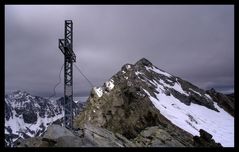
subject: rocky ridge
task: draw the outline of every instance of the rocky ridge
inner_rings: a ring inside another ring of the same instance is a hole
[[[109,130],[115,133],[121,134],[130,140],[136,139],[142,131],[149,127],[160,126],[161,130],[157,129],[162,132],[162,130],[166,131],[168,135],[173,137],[177,142],[178,140],[180,146],[193,146],[193,135],[183,129],[177,124],[175,125],[169,118],[174,116],[163,115],[164,109],[171,108],[180,109],[178,103],[172,103],[170,108],[160,104],[160,111],[155,100],[159,101],[158,95],[163,95],[164,99],[172,99],[178,102],[183,103],[184,107],[205,107],[211,112],[215,114],[220,113],[222,109],[215,108],[215,103],[207,92],[188,82],[178,77],[172,75],[156,67],[150,62],[144,58],[133,64],[127,64],[101,87],[94,87],[85,108],[75,120],[75,127],[82,127],[86,122]],[[199,131],[201,122],[193,114],[187,113],[186,115],[187,119],[185,124],[190,127],[191,132],[194,132],[194,135],[199,135]]]
[[[226,111],[233,116],[234,116],[234,94],[227,95],[221,94],[223,93],[218,92],[214,89],[213,88],[211,89],[206,91],[212,98],[213,100],[217,102],[220,107],[221,107]]]

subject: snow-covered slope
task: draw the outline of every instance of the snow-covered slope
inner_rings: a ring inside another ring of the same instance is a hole
[[[184,104],[178,100],[178,99],[171,95],[167,96],[163,93],[161,93],[157,94],[157,99],[153,97],[145,90],[145,92],[149,95],[150,99],[157,109],[159,109],[160,113],[166,117],[168,119],[174,124],[188,132],[192,134],[192,135],[196,135],[199,136],[199,129],[203,129],[210,133],[214,137],[215,141],[220,143],[225,147],[234,147],[234,118],[218,106],[216,102],[214,102],[214,106],[220,111],[218,112],[214,111],[207,108],[207,107],[192,103],[191,104],[190,106]]]
[[[170,81],[170,79],[158,79],[159,83],[153,80],[148,80],[152,83],[158,87],[156,89],[159,93],[155,93],[156,97],[151,96],[147,90],[144,90],[147,94],[154,105],[160,112],[163,115],[174,124],[188,132],[194,135],[199,135],[199,129],[203,129],[210,133],[213,137],[215,141],[221,143],[225,147],[234,147],[234,117],[233,117],[223,109],[219,107],[217,103],[207,94],[203,94],[191,88],[188,89],[188,91],[183,90],[180,83],[177,81],[171,84],[167,84],[167,80]],[[193,93],[199,96],[204,96],[209,102],[213,102],[214,107],[219,111],[212,110],[204,106],[197,104],[191,102],[189,106],[181,102],[181,101],[171,94],[167,95],[165,93],[167,89],[173,89],[187,96]],[[148,71],[156,73],[159,75],[163,75],[169,78],[173,76],[153,66],[149,67],[145,67]]]

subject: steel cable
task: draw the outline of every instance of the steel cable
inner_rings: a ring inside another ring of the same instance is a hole
[[[81,74],[88,82],[91,86],[93,89],[94,86],[92,82],[86,77],[79,67],[75,64],[74,65]]]

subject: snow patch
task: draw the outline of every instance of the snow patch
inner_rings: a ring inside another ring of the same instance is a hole
[[[184,91],[179,83],[177,82],[174,83],[174,86],[172,86],[166,83],[165,82],[164,80],[160,79],[160,83],[162,84],[158,84],[158,88],[159,86],[162,91],[162,87],[164,86],[168,88],[171,88],[177,91],[182,94],[187,95],[185,96],[189,96],[189,94]],[[163,90],[165,90],[164,88]]]
[[[211,95],[206,94],[204,95],[211,100],[213,99],[209,96]]]
[[[172,86],[166,83],[165,82],[164,80],[160,79],[159,82],[164,86],[170,88],[172,88]],[[159,85],[160,85],[160,84],[159,83]]]
[[[111,80],[106,82],[106,87],[110,90],[112,90],[114,87],[114,80],[112,78]]]
[[[126,67],[127,70],[131,68],[131,65],[127,64]]]
[[[94,87],[94,90],[98,97],[101,97],[103,95],[103,91],[101,87],[97,87],[99,88]]]
[[[141,72],[137,71],[134,73],[138,76],[139,74],[143,74]]]
[[[158,69],[153,66],[154,67],[147,67],[146,65],[146,68],[148,71],[151,70],[157,73],[168,77],[172,77],[173,76],[168,73]]]
[[[202,95],[198,92],[190,88],[188,89],[199,95],[200,96]]]
[[[177,83],[174,83],[174,86],[172,88],[177,91],[181,93],[182,94],[187,95],[185,96],[189,96],[189,94],[184,91],[179,83],[175,82]]]

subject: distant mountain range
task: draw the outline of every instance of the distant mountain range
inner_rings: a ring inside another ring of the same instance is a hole
[[[63,106],[64,99],[63,97],[56,100],[49,100],[45,98],[37,96],[30,95],[30,94],[24,91],[16,91],[10,94],[5,95],[5,146],[13,146],[13,143],[17,140],[23,138],[23,139],[31,137],[39,136],[46,131],[47,127],[52,123],[56,123],[61,124],[63,120],[64,113]],[[80,102],[76,103],[74,102],[73,106],[73,110],[75,115],[79,113],[80,109],[82,108],[84,104]]]

